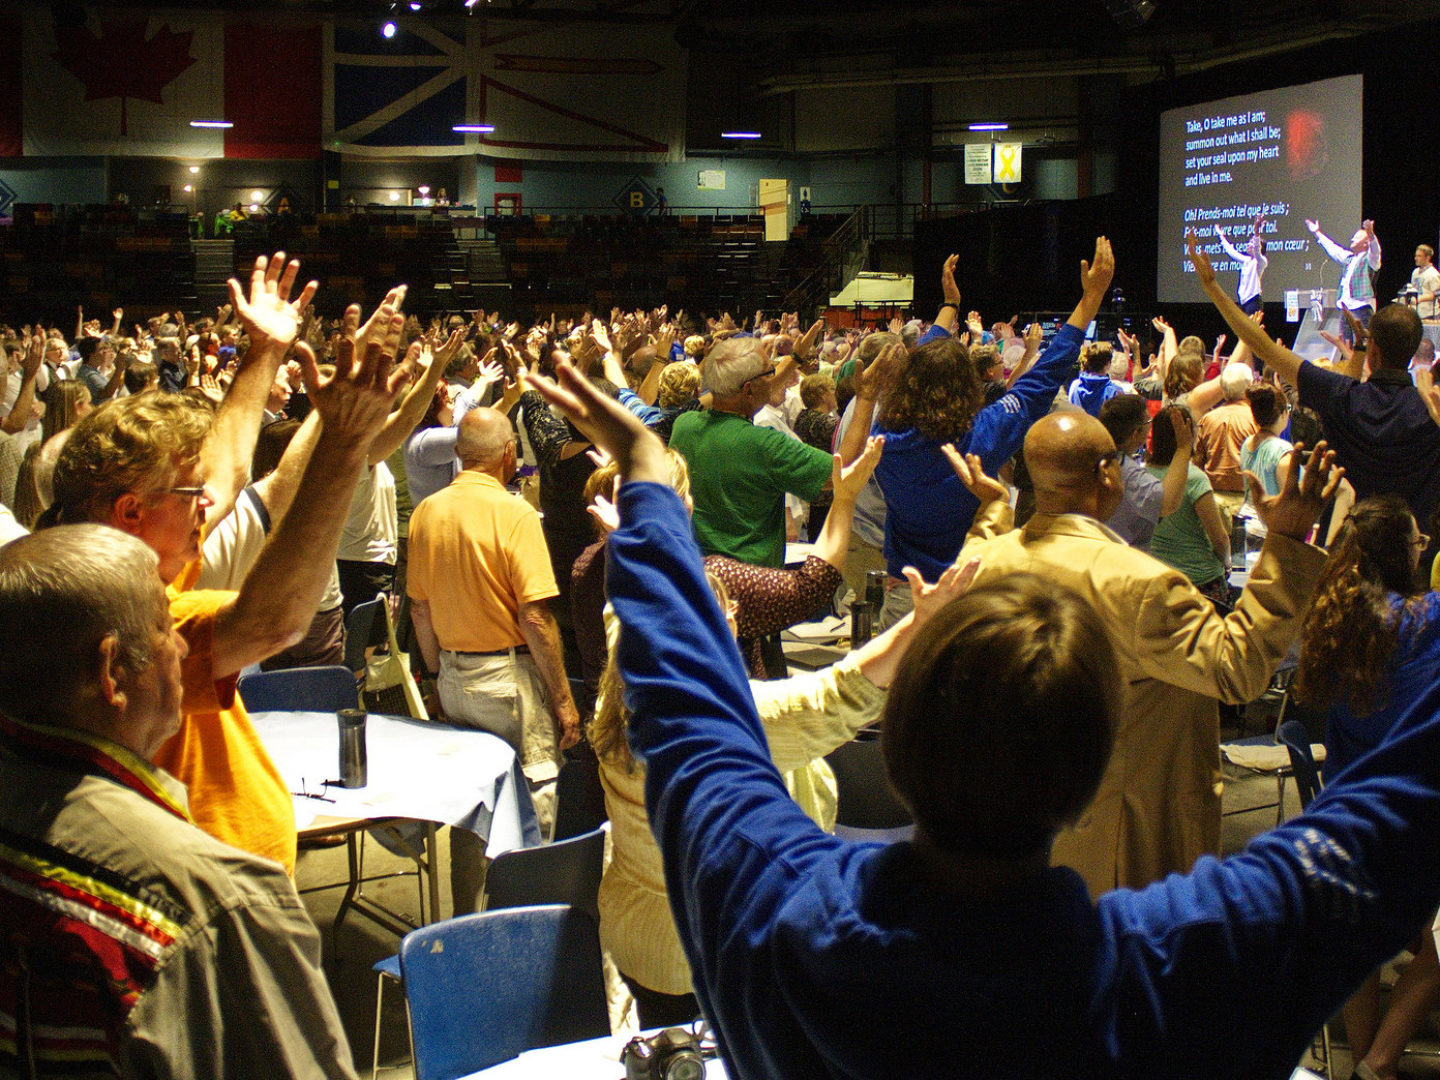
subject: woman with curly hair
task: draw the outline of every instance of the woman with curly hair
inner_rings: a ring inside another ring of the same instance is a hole
[[[1362,499],[1339,530],[1302,631],[1300,663],[1296,681],[1297,696],[1308,706],[1329,710],[1325,772],[1328,779],[1375,746],[1404,708],[1440,671],[1440,593],[1417,594],[1413,582],[1420,555],[1428,543],[1403,499],[1393,494]]]
[[[1303,629],[1295,692],[1304,705],[1328,710],[1324,772],[1328,781],[1378,744],[1410,705],[1440,676],[1440,593],[1417,593],[1413,584],[1420,555],[1429,544],[1403,499],[1394,494],[1362,499],[1338,531]],[[1415,959],[1406,967],[1395,987],[1383,1023],[1379,1021],[1380,978],[1374,973],[1344,1008],[1345,1025],[1357,1066],[1354,1075],[1365,1080],[1392,1080],[1406,1043],[1440,998],[1440,969],[1433,933],[1422,933]]]
[[[887,448],[876,473],[886,504],[884,551],[890,583],[880,621],[881,628],[891,626],[910,609],[910,588],[902,570],[912,565],[926,582],[934,582],[958,556],[979,504],[961,484],[941,450],[952,442],[960,452],[979,455],[984,469],[993,475],[1021,448],[1027,429],[1049,410],[1059,386],[1077,359],[1087,327],[1097,313],[1115,270],[1109,240],[1099,237],[1092,263],[1081,260],[1082,299],[1036,363],[996,402],[985,406],[985,383],[963,343],[953,336],[960,295],[953,277],[957,256],[947,259],[940,279],[945,300],[932,328],[908,357],[902,344],[891,346],[858,376],[853,417],[839,451],[847,464],[859,454],[866,434],[884,434]]]

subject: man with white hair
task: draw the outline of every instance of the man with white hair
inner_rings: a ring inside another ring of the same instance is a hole
[[[1361,325],[1368,327],[1370,318],[1376,310],[1374,279],[1381,266],[1381,248],[1374,231],[1374,219],[1366,219],[1353,235],[1348,250],[1336,243],[1321,231],[1316,220],[1306,218],[1306,226],[1329,257],[1344,267],[1337,289],[1337,306],[1352,313]],[[1348,343],[1353,340],[1348,320],[1342,319],[1342,335]]]
[[[1244,442],[1258,431],[1245,393],[1253,381],[1253,373],[1248,366],[1238,362],[1228,364],[1221,373],[1220,380],[1224,402],[1200,418],[1196,426],[1194,459],[1209,477],[1223,521],[1238,512],[1244,503],[1244,478],[1240,463],[1240,453]]]
[[[543,833],[553,816],[553,793],[562,751],[580,739],[579,718],[564,668],[559,629],[548,602],[559,594],[539,514],[524,500],[505,490],[517,468],[515,432],[505,414],[483,406],[467,413],[460,424],[454,451],[463,469],[449,485],[420,502],[410,518],[407,587],[417,639],[446,720],[492,732],[514,747],[530,786]],[[470,831],[456,828],[451,835],[451,883],[456,915],[475,910],[483,877],[483,843]]]
[[[151,759],[181,727],[182,665],[189,648],[173,622],[155,554],[145,542],[106,525],[77,523],[20,539],[0,551],[0,802],[0,1053],[0,1075],[218,1076],[260,1067],[268,1076],[354,1078],[346,1037],[321,966],[321,940],[280,864],[230,846],[198,829],[189,816],[185,788]]]
[[[772,567],[783,566],[785,537],[784,498],[787,493],[811,503],[830,483],[832,456],[778,431],[756,426],[751,419],[767,402],[775,384],[788,382],[792,362],[772,363],[757,339],[733,337],[716,344],[702,365],[703,383],[713,397],[710,410],[683,414],[676,421],[669,445],[685,457],[691,476],[695,531],[703,553],[729,556],[743,562]]]

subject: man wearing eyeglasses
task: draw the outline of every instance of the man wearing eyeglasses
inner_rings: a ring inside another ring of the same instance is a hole
[[[704,554],[722,554],[757,566],[783,566],[785,545],[784,496],[790,494],[812,503],[830,483],[832,456],[782,432],[756,426],[751,419],[766,403],[775,384],[787,382],[796,362],[792,354],[776,365],[756,338],[733,337],[716,344],[702,365],[702,379],[712,398],[709,410],[683,414],[676,421],[669,444],[685,458],[690,471],[696,535]]]
[[[279,365],[298,335],[300,310],[316,291],[313,281],[290,300],[299,265],[281,255],[257,260],[248,303],[232,280],[232,300],[252,343],[225,400],[214,415],[188,397],[153,391],[105,404],[79,422],[56,463],[53,483],[55,502],[39,522],[43,526],[88,522],[108,524],[144,541],[155,552],[176,628],[185,639],[183,719],[179,733],[159,747],[152,760],[187,786],[195,824],[224,842],[277,861],[293,874],[296,844],[292,799],[234,692],[240,670],[296,643],[308,629],[328,581],[350,498],[376,432],[381,428],[404,373],[392,370],[402,321],[394,291],[354,339],[341,342],[334,376],[321,379],[308,345],[295,346],[322,429],[293,501],[238,592],[190,589],[198,573],[204,528],[229,512],[246,481],[265,401]]]
[[[1012,531],[1013,515],[1004,486],[982,474],[978,458],[964,459],[947,447],[952,466],[982,505],[959,559],[981,558],[977,583],[1018,572],[1035,573],[1082,596],[1099,615],[1117,652],[1124,694],[1114,751],[1095,800],[1074,827],[1060,831],[1053,848],[1052,863],[1080,871],[1094,897],[1117,887],[1140,888],[1172,872],[1187,873],[1199,856],[1219,853],[1221,788],[1217,700],[1238,704],[1259,698],[1294,639],[1325,561],[1325,553],[1304,541],[1343,470],[1328,468],[1332,456],[1320,444],[1306,468],[1322,470],[1302,488],[1295,469],[1280,494],[1257,503],[1257,512],[1269,529],[1265,545],[1232,614],[1222,615],[1183,575],[1127,544],[1106,525],[1123,498],[1122,454],[1101,421],[1078,411],[1052,412],[1029,429],[1023,449],[1035,488],[1036,513],[1022,529]]]

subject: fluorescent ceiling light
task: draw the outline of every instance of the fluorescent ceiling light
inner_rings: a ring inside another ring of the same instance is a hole
[[[489,124],[457,124],[453,126],[452,130],[459,133],[490,133],[495,131],[494,126]]]
[[[744,139],[757,140],[763,137],[760,132],[744,131],[733,131],[731,132],[722,132],[720,137],[730,139]]]
[[[968,130],[973,131],[1001,131],[1008,130],[1009,126],[1008,123],[977,123],[968,125]]]
[[[191,127],[198,128],[223,129],[228,129],[233,127],[233,122],[222,120],[193,120],[189,122]]]

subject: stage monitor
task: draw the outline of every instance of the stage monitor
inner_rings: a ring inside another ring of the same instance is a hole
[[[1314,219],[1329,237],[1345,248],[1362,221],[1362,75],[1352,75],[1223,99],[1163,113],[1161,118],[1157,253],[1157,296],[1161,302],[1196,302],[1205,299],[1185,258],[1185,229],[1194,228],[1223,283],[1234,291],[1240,266],[1223,251],[1215,231],[1221,228],[1236,248],[1244,250],[1256,214],[1263,214],[1268,266],[1263,278],[1263,300],[1281,303],[1285,289],[1335,288],[1342,267],[1327,256],[1307,229],[1306,218]]]

